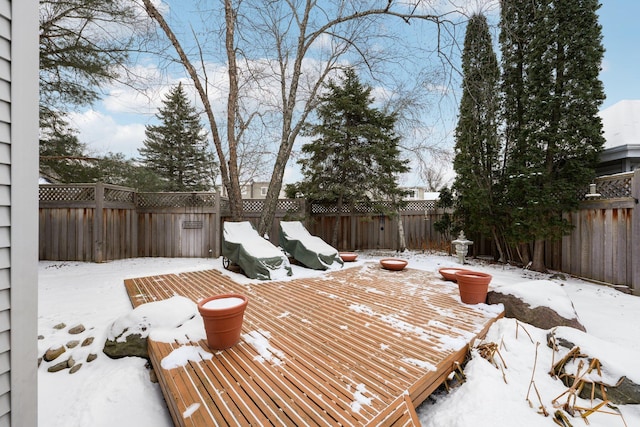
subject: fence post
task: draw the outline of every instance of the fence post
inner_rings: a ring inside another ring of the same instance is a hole
[[[133,190],[133,201],[134,207],[132,213],[131,222],[132,220],[131,229],[131,236],[130,240],[132,244],[131,253],[131,257],[135,258],[139,257],[138,244],[138,224],[139,220],[138,207],[138,190]]]
[[[631,197],[634,199],[635,203],[632,213],[631,250],[632,254],[631,259],[636,260],[640,259],[640,206],[639,202],[640,198],[640,169],[635,169],[631,182]],[[631,286],[633,294],[640,296],[640,262],[632,262],[631,269],[632,269]]]
[[[95,208],[93,226],[93,261],[97,263],[103,262],[103,240],[104,229],[103,225],[104,193],[104,184],[100,182],[95,184]]]
[[[346,250],[356,250],[360,249],[360,242],[358,241],[357,230],[358,221],[357,223],[358,218],[355,214],[353,206],[349,211],[349,216],[348,214],[349,221],[349,225],[351,233],[350,240],[351,238],[351,243],[350,247],[347,247]],[[340,217],[337,218],[340,220]]]
[[[221,192],[215,190],[214,213],[213,221],[214,225],[214,232],[213,253],[213,257],[216,258],[220,257],[221,253],[221,230],[222,226],[221,219],[220,193]]]

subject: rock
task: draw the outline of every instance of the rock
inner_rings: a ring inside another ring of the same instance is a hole
[[[87,357],[86,361],[89,363],[97,359],[98,355],[94,353],[90,353]]]
[[[72,368],[75,364],[75,360],[71,357],[65,361],[61,362],[51,366],[46,370],[49,372],[58,372],[65,369]]]
[[[85,327],[81,324],[79,325],[77,325],[69,329],[68,333],[74,335],[80,334],[81,333],[85,331]]]
[[[43,340],[45,337],[42,335],[38,335],[37,339],[39,340]]]
[[[73,341],[69,341],[66,345],[66,347],[70,349],[74,348],[78,346],[80,342],[77,340],[71,340]]]
[[[111,358],[116,359],[124,357],[133,356],[141,357],[147,359],[149,359],[147,345],[147,337],[140,334],[128,334],[124,340],[120,340],[120,336],[113,340],[107,339],[104,346],[103,351],[105,354]]]
[[[598,382],[591,383],[585,381],[579,395],[581,398],[589,400],[592,398],[592,387],[593,389],[593,397],[597,399],[607,400],[616,405],[623,404],[640,404],[640,385],[634,383],[626,377],[621,377],[618,383],[614,385],[609,385]],[[565,386],[570,387],[574,384],[575,376],[565,374],[560,377]],[[607,398],[602,393],[603,388]]]
[[[72,374],[76,372],[82,367],[82,363],[77,363],[79,364],[75,364],[69,371],[69,374]]]
[[[158,381],[157,375],[154,369],[150,369],[149,373],[149,377],[150,381],[151,382],[155,384],[159,382]]]
[[[64,329],[66,326],[66,324],[65,323],[60,323],[52,327],[55,329],[58,330]]]
[[[84,347],[88,346],[92,344],[94,340],[94,337],[88,337],[82,342],[81,346]]]
[[[579,332],[559,328],[547,334],[548,345],[551,349],[562,347],[567,350],[577,349],[576,353],[581,355],[580,359],[584,359],[585,366],[590,366],[593,360],[597,359],[603,371],[614,369],[618,372],[627,373],[634,371],[637,361],[637,357],[631,357],[632,360],[610,360],[597,358],[598,348],[607,349],[603,354],[607,356],[610,351],[616,354],[624,354],[623,350],[618,352],[611,348],[612,343],[598,342],[594,345],[589,343],[594,342],[594,337],[587,337]],[[584,399],[592,400],[592,391],[595,398],[609,401],[614,404],[640,404],[640,385],[629,379],[626,375],[618,376],[609,379],[609,385],[605,379],[597,381],[598,376],[595,372],[588,376],[594,383],[583,381],[579,396]],[[575,376],[566,372],[565,368],[568,363],[564,363],[556,372],[566,387],[573,387],[575,380]],[[593,354],[585,354],[585,348],[591,345]],[[606,399],[602,392],[606,393]]]
[[[148,360],[147,338],[151,329],[155,328],[172,330],[179,327],[198,314],[197,305],[189,299],[181,296],[175,296],[166,300],[159,301],[143,304],[137,307],[130,313],[115,320],[111,326],[103,351],[107,355],[113,359],[131,356],[143,357]]]
[[[580,322],[571,301],[559,284],[545,280],[536,280],[513,285],[498,287],[488,292],[487,299],[487,304],[495,304],[502,303],[505,308],[505,317],[514,318],[542,329],[550,329],[557,326],[568,326],[585,332],[584,326]]]
[[[53,347],[47,350],[44,355],[43,359],[48,362],[55,360],[57,358],[66,351],[65,347],[64,346],[60,346],[58,347]]]
[[[51,366],[47,369],[47,371],[52,373],[62,371],[60,370],[68,369],[68,366],[67,361],[64,361]]]

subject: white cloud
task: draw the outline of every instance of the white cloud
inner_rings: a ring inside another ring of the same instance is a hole
[[[101,155],[108,153],[106,152],[122,153],[129,158],[138,157],[138,153],[137,149],[143,146],[145,124],[141,123],[121,124],[117,122],[113,116],[106,115],[100,112],[93,110],[88,110],[81,113],[70,113],[69,118],[70,124],[78,130],[80,142],[86,144],[90,154]]]

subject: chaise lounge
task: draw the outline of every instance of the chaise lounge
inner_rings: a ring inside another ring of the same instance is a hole
[[[248,278],[266,280],[283,278],[292,274],[291,267],[288,258],[281,250],[259,235],[257,231],[250,222],[224,222],[223,227],[222,250],[223,264],[227,269],[231,261],[237,264]]]
[[[300,221],[280,221],[280,246],[295,259],[306,267],[318,270],[327,270],[332,264],[337,263],[342,266],[343,262],[339,255],[338,251],[319,237],[311,235]]]

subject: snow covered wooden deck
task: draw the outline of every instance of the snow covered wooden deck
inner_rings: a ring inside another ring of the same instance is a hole
[[[485,334],[489,327],[502,313],[460,303],[456,283],[443,282],[437,274],[409,268],[401,271],[387,271],[372,263],[331,272],[318,277],[250,284],[239,284],[215,270],[131,279],[124,281],[133,306],[178,295],[189,297],[194,301],[219,293],[241,293],[249,297],[240,343],[230,349],[213,353],[211,360],[191,362],[185,366],[166,370],[161,367],[161,360],[181,345],[149,341],[149,353],[167,403],[176,426],[249,425],[342,425],[347,426],[386,425],[420,425],[414,409],[434,391],[464,358],[470,341]],[[205,339],[196,344],[209,351]]]

